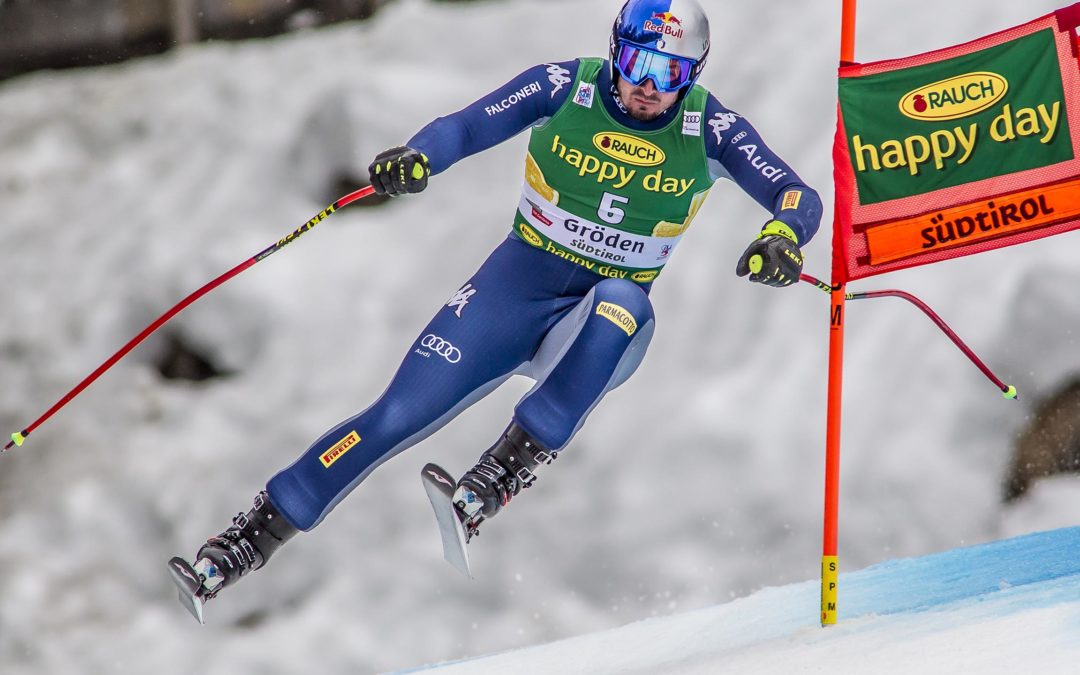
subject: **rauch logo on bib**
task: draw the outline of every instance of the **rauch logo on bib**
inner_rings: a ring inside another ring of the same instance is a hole
[[[655,166],[664,162],[666,158],[664,151],[656,145],[638,138],[624,134],[612,132],[602,132],[593,137],[594,146],[605,154],[615,159],[637,166]]]

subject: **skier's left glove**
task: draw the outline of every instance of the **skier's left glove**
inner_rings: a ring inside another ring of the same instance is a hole
[[[803,257],[795,234],[788,226],[774,219],[764,226],[756,241],[750,244],[737,262],[736,273],[740,277],[750,275],[748,280],[776,287],[784,287],[799,281],[803,263]]]
[[[407,146],[400,146],[380,152],[369,166],[369,179],[377,194],[395,195],[405,193],[418,193],[425,189],[431,172],[427,156]]]

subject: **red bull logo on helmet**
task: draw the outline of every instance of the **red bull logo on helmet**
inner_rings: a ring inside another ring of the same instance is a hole
[[[665,12],[661,13],[653,13],[653,19],[659,19],[665,23],[671,23],[675,25],[682,26],[682,21],[670,12]]]
[[[643,27],[646,31],[654,32],[670,36],[677,39],[682,38],[684,34],[682,21],[670,12],[663,12],[661,13],[654,13],[652,17],[644,22]]]

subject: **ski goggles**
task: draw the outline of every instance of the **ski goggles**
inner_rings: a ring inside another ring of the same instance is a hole
[[[697,64],[696,60],[667,55],[621,41],[617,46],[615,57],[615,65],[620,75],[634,86],[641,86],[647,79],[651,79],[659,92],[670,93],[686,87],[693,79]]]

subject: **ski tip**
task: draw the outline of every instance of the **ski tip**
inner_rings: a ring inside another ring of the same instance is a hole
[[[448,472],[439,465],[432,463],[428,463],[423,468],[421,472],[422,481],[426,483],[434,482],[442,485],[449,489],[452,493],[456,486],[454,481]]]
[[[179,557],[174,557],[168,561],[168,568],[172,579],[178,590],[178,600],[201,625],[205,624],[203,609],[206,600],[200,576],[187,561]]]

